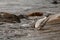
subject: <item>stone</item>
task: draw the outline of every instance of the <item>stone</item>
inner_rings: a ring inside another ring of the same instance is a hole
[[[57,0],[55,0],[51,3],[54,4],[58,4]]]
[[[32,12],[34,13],[30,13],[26,16],[43,16],[43,12]]]
[[[16,17],[16,15],[5,12],[0,12],[0,22],[4,22],[15,23],[15,22],[20,23],[20,19],[19,19],[17,15]]]
[[[48,21],[47,20],[47,24],[55,24],[60,23],[60,14],[55,14],[50,16],[48,17],[50,17]]]
[[[19,14],[21,15],[17,16],[21,19],[26,18],[24,19],[28,19],[28,16],[26,15]]]

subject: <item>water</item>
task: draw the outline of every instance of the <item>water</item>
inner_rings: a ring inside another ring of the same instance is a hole
[[[36,22],[33,20],[29,20],[23,19],[22,18],[21,23],[17,23],[13,24],[14,23],[10,24],[12,23],[5,23],[2,25],[0,25],[0,40],[60,40],[60,26],[59,28],[60,24],[57,26],[58,25],[52,26],[54,25],[50,26],[45,26],[45,29],[47,30],[41,30],[39,31],[34,28],[30,28],[32,27],[29,25],[35,26],[31,24],[34,24]],[[18,15],[21,14],[29,14],[27,13],[37,11],[48,12],[54,12],[59,13],[60,11],[60,4],[54,5],[56,4],[51,4],[52,0],[0,0],[0,12],[3,11],[1,12],[6,12]],[[22,25],[24,25],[22,24],[26,24],[27,27],[23,26],[25,27],[21,26]],[[50,27],[50,31],[49,29]],[[28,25],[29,26],[27,26],[27,25]],[[51,29],[51,27],[52,27],[52,28]],[[56,29],[56,30],[55,31],[55,29]]]
[[[53,5],[53,4],[51,4],[52,0],[49,1],[49,0],[0,0],[0,11],[4,11],[7,12],[8,11],[8,12],[16,13],[17,12],[19,14],[23,12],[23,13],[27,11],[32,11],[32,10],[35,11],[35,10],[41,10],[41,11],[56,11],[60,9],[58,8],[60,6],[59,4],[58,5]],[[55,10],[56,9],[56,10]],[[24,12],[23,11],[24,11]]]

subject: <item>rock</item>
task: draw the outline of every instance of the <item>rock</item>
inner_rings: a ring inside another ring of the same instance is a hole
[[[54,4],[58,4],[57,0],[55,0],[51,3]]]
[[[19,19],[17,15],[16,17],[16,15],[5,12],[0,12],[0,22],[6,22],[13,23],[17,22],[20,23],[20,19]]]
[[[19,14],[21,15],[17,16],[21,19],[26,18],[24,19],[28,19],[28,16],[26,15]]]
[[[49,21],[48,19],[47,24],[53,24],[60,23],[60,14],[54,14],[56,15],[51,15]]]
[[[34,12],[27,15],[28,16],[42,16],[43,14],[43,12]]]

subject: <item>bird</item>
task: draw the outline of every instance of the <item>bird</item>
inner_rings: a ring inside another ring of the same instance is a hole
[[[41,30],[49,19],[49,16],[52,14],[47,14],[45,17],[36,21],[35,26],[36,29]]]

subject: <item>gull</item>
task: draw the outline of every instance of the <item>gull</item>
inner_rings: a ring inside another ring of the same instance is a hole
[[[52,14],[47,14],[44,18],[37,20],[35,24],[35,28],[39,30],[43,28],[46,23],[49,19],[49,16]]]

